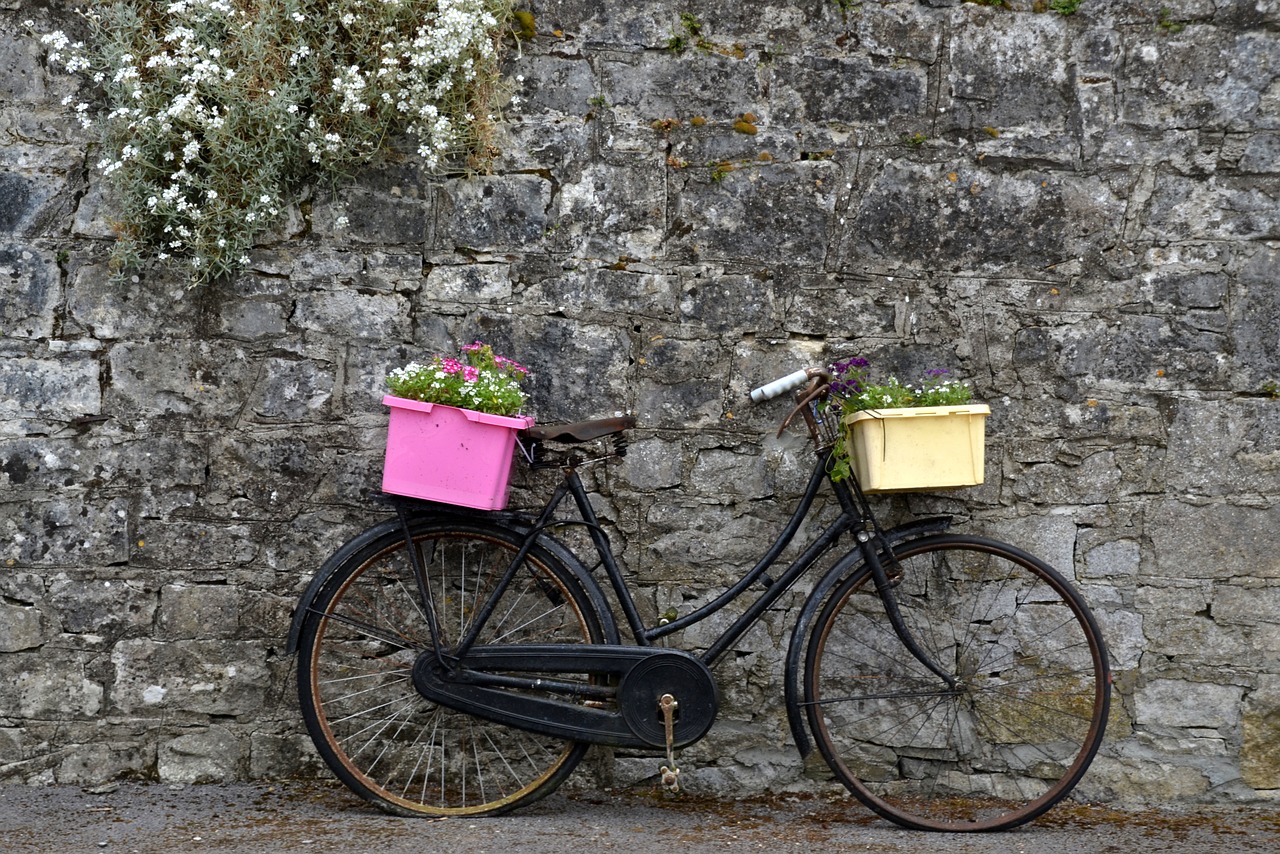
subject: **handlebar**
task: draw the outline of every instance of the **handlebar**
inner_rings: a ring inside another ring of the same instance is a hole
[[[799,388],[806,384],[810,378],[809,370],[800,370],[756,388],[750,392],[750,397],[753,402],[760,403]]]

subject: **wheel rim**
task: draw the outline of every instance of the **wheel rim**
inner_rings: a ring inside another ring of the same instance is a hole
[[[430,647],[430,632],[402,542],[394,542],[358,565],[326,599],[316,620],[303,700],[308,726],[323,757],[344,782],[376,803],[398,812],[440,815],[477,815],[504,812],[550,791],[570,772],[585,750],[583,746],[476,719],[427,702],[413,687],[412,668],[418,653]],[[439,531],[414,538],[423,560],[446,648],[466,631],[494,581],[508,564],[515,547],[501,539]],[[481,636],[481,642],[591,642],[592,623],[561,577],[531,558],[532,572],[522,571]]]
[[[909,827],[949,831],[1009,828],[1033,819],[1066,795],[1084,773],[1102,737],[1109,695],[1105,653],[1089,616],[1057,575],[1028,557],[979,540],[937,541],[899,554],[904,575],[895,591],[908,628],[927,653],[958,678],[952,689],[908,653],[890,626],[869,575],[847,581],[825,608],[810,651],[806,688],[809,715],[820,749],[840,780],[877,813]]]

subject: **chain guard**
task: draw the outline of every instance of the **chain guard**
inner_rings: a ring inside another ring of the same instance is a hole
[[[667,747],[666,731],[660,701],[664,694],[670,694],[678,703],[675,715],[672,745],[681,747],[695,742],[706,734],[715,720],[719,705],[719,693],[712,674],[701,660],[680,651],[656,652],[640,661],[625,674],[618,689],[618,704],[625,722],[632,732],[645,743],[655,747]]]

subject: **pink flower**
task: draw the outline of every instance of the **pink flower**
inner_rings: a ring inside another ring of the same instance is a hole
[[[465,382],[475,382],[479,376],[479,371],[475,367],[469,366],[465,366],[463,369],[463,374]]]
[[[500,367],[527,375],[528,370],[523,366],[515,361],[502,356],[495,356],[495,363]]]
[[[462,363],[455,359],[449,358],[444,358],[441,363],[441,369],[447,374],[455,374],[464,369]]]
[[[477,340],[472,344],[466,345],[461,348],[463,352],[473,352],[482,349],[486,346],[481,342]]]

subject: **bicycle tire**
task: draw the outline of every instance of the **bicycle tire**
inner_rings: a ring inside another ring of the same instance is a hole
[[[909,632],[932,659],[958,681],[951,687],[910,653],[893,629],[865,564],[833,590],[814,625],[807,645],[804,687],[805,711],[819,750],[838,779],[873,812],[909,829],[951,831],[1005,830],[1031,821],[1066,796],[1085,773],[1103,738],[1110,702],[1110,675],[1105,645],[1092,614],[1068,582],[1052,567],[1011,545],[964,535],[934,535],[895,548],[893,593]]]
[[[526,805],[551,792],[573,771],[587,749],[585,744],[542,736],[456,712],[429,702],[415,688],[411,674],[418,655],[431,647],[430,632],[401,529],[391,527],[351,553],[309,604],[299,643],[298,688],[303,719],[320,756],[343,783],[369,801],[394,814],[414,816],[495,815]],[[410,523],[413,541],[425,565],[444,647],[455,645],[520,547],[523,535],[499,524],[478,520],[417,518]],[[603,637],[600,619],[579,579],[547,551],[536,545],[479,637],[479,643],[600,643]]]

